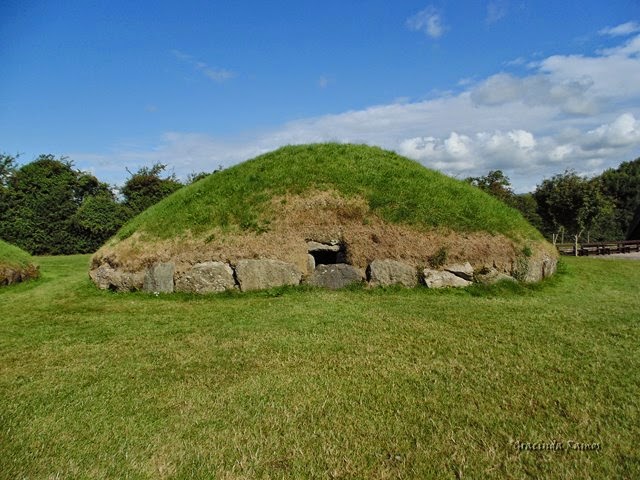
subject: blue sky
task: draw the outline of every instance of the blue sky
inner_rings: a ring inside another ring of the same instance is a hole
[[[509,175],[518,191],[532,190],[542,179],[571,167],[588,176],[640,156],[640,1],[519,1],[515,0],[463,1],[237,1],[129,2],[4,0],[0,5],[0,55],[4,66],[0,81],[0,152],[22,153],[21,162],[28,162],[42,152],[69,156],[78,168],[92,172],[105,181],[121,185],[131,170],[160,161],[181,177],[234,164],[285,144],[330,141],[365,143],[389,148],[460,179],[499,168]]]

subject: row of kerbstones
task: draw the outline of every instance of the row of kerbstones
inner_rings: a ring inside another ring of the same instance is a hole
[[[486,283],[493,283],[503,280],[516,281],[513,277],[493,270],[483,275],[475,275],[472,266],[468,263],[445,266],[442,270],[424,268],[419,279],[418,271],[413,267],[395,260],[375,260],[370,263],[366,271],[348,264],[322,264],[317,266],[311,275],[304,279],[302,274],[296,266],[283,261],[268,259],[239,260],[233,269],[228,263],[214,261],[195,264],[189,270],[175,278],[175,266],[172,262],[155,264],[145,272],[142,290],[149,292],[168,293],[173,292],[206,293],[221,292],[238,288],[242,291],[262,290],[281,286],[305,284],[332,289],[339,289],[354,283],[368,282],[371,286],[402,285],[409,288],[417,286],[420,282],[430,288],[457,287],[466,287],[476,280]]]

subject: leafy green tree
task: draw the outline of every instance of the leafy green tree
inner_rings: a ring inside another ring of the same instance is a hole
[[[78,233],[79,239],[79,247],[81,251],[95,251],[109,238],[114,235],[121,226],[125,223],[128,218],[127,210],[122,204],[117,202],[114,194],[109,191],[103,191],[96,195],[92,196],[86,198],[77,210],[73,218],[74,229]]]
[[[537,203],[535,197],[529,193],[517,195],[513,192],[510,180],[501,170],[491,170],[486,176],[474,177],[468,177],[465,181],[479,188],[512,207],[520,211],[524,218],[536,228],[542,229],[542,220],[537,212]]]
[[[640,205],[640,158],[631,161],[622,163],[618,168],[606,170],[597,179],[600,185],[602,192],[613,201],[613,214],[602,228],[608,230],[609,239],[624,239],[631,225],[635,214]]]
[[[7,187],[10,179],[15,174],[17,157],[2,153],[0,153],[0,187]]]
[[[542,219],[545,230],[550,233],[555,243],[560,234],[563,242],[565,233],[573,236],[576,243],[585,232],[588,240],[591,231],[600,219],[611,214],[612,208],[611,202],[601,191],[597,181],[588,180],[581,177],[574,171],[568,169],[565,173],[556,175],[550,179],[544,180],[536,189],[534,196],[538,204],[538,212]]]
[[[497,198],[507,203],[509,203],[514,194],[513,193],[509,178],[500,170],[491,170],[486,176],[474,177],[468,177],[465,181],[479,188]]]
[[[182,187],[183,185],[176,178],[174,174],[164,177],[160,176],[167,166],[161,163],[157,163],[150,167],[142,167],[134,175],[129,172],[131,176],[125,183],[120,192],[124,198],[124,204],[128,211],[129,218],[135,216]]]
[[[525,193],[523,194],[513,195],[509,201],[509,204],[521,212],[524,218],[533,226],[542,231],[543,225],[542,217],[538,213],[538,205],[536,199],[532,193]]]
[[[9,188],[8,188],[10,180],[15,173],[16,167],[16,157],[5,154],[0,154],[0,225],[2,224],[2,220],[6,215],[9,204]]]
[[[72,163],[65,158],[56,158],[52,155],[41,155],[36,160],[13,171],[9,177],[4,192],[4,208],[0,216],[0,237],[34,254],[66,254],[92,251],[93,247],[82,239],[74,224],[75,213],[87,198],[109,191],[109,187],[93,176],[74,169]]]

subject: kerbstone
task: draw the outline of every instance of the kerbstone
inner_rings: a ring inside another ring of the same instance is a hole
[[[175,287],[176,291],[181,292],[204,294],[208,293],[221,292],[234,289],[236,285],[232,269],[227,263],[210,261],[196,264],[176,279]]]
[[[370,263],[367,272],[367,278],[372,286],[388,286],[398,284],[411,288],[416,286],[418,282],[417,273],[415,268],[399,261],[388,259],[383,260],[375,260]]]
[[[89,275],[92,280],[100,289],[107,290],[114,290],[118,292],[126,292],[139,290],[143,287],[145,272],[127,272],[114,269],[106,263],[99,267],[90,271]]]
[[[144,277],[143,290],[152,293],[172,293],[174,290],[174,279],[175,265],[172,261],[165,263],[158,263],[147,269]]]
[[[423,276],[424,284],[429,288],[433,288],[456,287],[456,288],[465,287],[471,284],[472,282],[464,279],[448,271],[444,270],[443,271],[430,269],[423,269]]]
[[[358,283],[363,281],[365,277],[363,271],[347,264],[341,263],[336,264],[322,264],[317,266],[313,274],[307,279],[307,283],[311,285],[331,289],[339,289],[354,283]]]
[[[302,274],[295,265],[277,260],[267,259],[252,259],[248,260],[239,260],[235,267],[235,272],[241,291],[259,290],[272,288],[287,285],[298,285],[302,279]]]
[[[474,277],[474,269],[468,261],[463,264],[454,264],[445,266],[444,270],[449,272],[465,280],[469,281],[473,281]]]

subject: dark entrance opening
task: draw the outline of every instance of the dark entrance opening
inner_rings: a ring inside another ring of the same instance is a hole
[[[344,255],[339,251],[313,251],[309,252],[314,258],[316,265],[323,264],[331,264],[344,263]]]
[[[325,264],[333,264],[346,263],[346,250],[343,244],[334,245],[324,244],[319,244],[314,242],[313,248],[309,248],[308,253],[313,256],[316,265]]]

